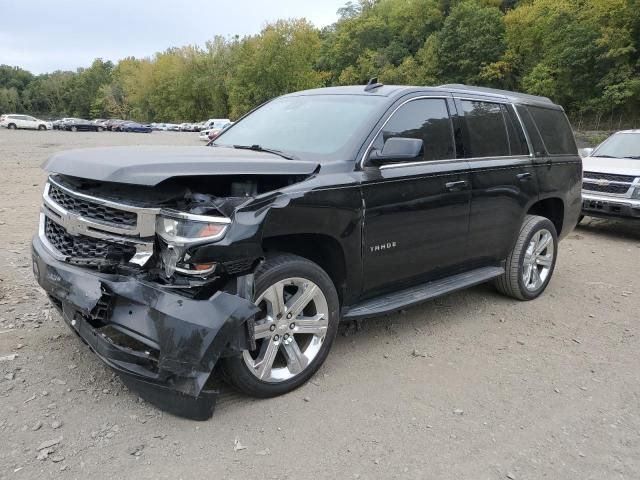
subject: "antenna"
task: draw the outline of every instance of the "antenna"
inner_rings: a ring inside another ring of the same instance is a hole
[[[383,84],[378,82],[378,78],[376,77],[372,77],[368,82],[364,89],[365,92],[368,92],[383,86]]]

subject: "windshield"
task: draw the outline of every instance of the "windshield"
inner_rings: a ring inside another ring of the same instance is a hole
[[[618,158],[623,158],[640,159],[640,133],[621,133],[619,134],[613,135],[603,142],[592,154],[593,157]]]
[[[266,104],[223,132],[213,144],[215,146],[258,146],[263,149],[276,150],[297,158],[308,158],[320,161],[347,159],[349,154],[361,144],[364,135],[362,130],[378,117],[373,112],[384,103],[385,97],[357,95],[311,95],[303,96],[281,97]]]

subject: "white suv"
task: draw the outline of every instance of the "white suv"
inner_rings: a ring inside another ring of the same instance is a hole
[[[46,122],[27,115],[16,114],[0,115],[0,126],[10,129],[26,129],[43,130],[52,129],[52,125],[51,122]]]

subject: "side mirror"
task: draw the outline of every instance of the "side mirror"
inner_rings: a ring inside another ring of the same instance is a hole
[[[407,138],[401,137],[393,137],[386,140],[381,151],[375,150],[370,153],[369,160],[372,165],[379,165],[389,161],[400,161],[416,159],[422,153],[424,145],[422,139]]]
[[[580,156],[583,158],[588,157],[593,153],[594,149],[595,148],[584,148],[579,150]]]

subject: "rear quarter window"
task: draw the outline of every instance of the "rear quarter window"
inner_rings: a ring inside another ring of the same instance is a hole
[[[578,155],[577,148],[571,127],[566,116],[562,110],[551,109],[539,107],[529,106],[527,108],[536,125],[548,154],[555,155],[571,154]]]

